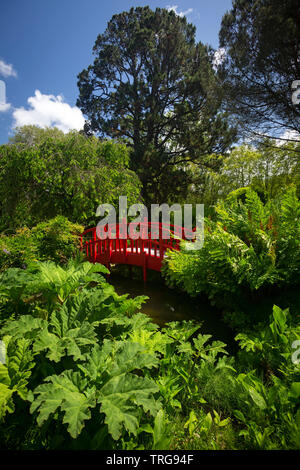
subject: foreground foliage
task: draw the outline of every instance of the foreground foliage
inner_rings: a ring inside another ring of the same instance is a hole
[[[190,322],[173,322],[160,329],[150,321],[148,317],[138,312],[145,298],[129,299],[125,296],[118,296],[102,275],[108,271],[100,265],[70,261],[66,267],[60,267],[51,262],[37,262],[30,264],[26,270],[11,268],[2,275],[0,287],[2,326],[0,336],[6,347],[5,361],[0,364],[0,415],[1,423],[0,440],[2,448],[27,449],[49,448],[93,449],[242,448],[299,448],[299,364],[291,361],[291,344],[300,339],[299,328],[294,328],[288,313],[275,306],[269,327],[259,333],[244,334],[237,337],[242,349],[241,356],[236,359],[228,356],[225,344],[201,333],[201,325]]]

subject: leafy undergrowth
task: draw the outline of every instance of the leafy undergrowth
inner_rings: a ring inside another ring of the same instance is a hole
[[[288,312],[274,306],[269,326],[256,332],[237,336],[242,351],[237,358],[229,357],[224,343],[212,340],[211,335],[201,335],[201,325],[193,322],[171,322],[161,329],[139,310],[146,297],[130,298],[119,296],[105,280],[106,268],[86,262],[71,261],[64,268],[51,262],[38,262],[30,264],[26,270],[11,268],[2,274],[0,286],[2,328],[0,334],[6,354],[0,365],[0,448],[13,449],[221,449],[295,449],[300,447],[299,366],[296,360],[292,361],[292,348],[300,338],[299,329],[292,325]]]
[[[180,251],[170,251],[162,270],[168,285],[182,289],[193,297],[205,293],[212,303],[228,312],[231,324],[241,328],[265,319],[263,313],[257,309],[257,304],[275,294],[286,296],[286,290],[298,291],[300,280],[300,204],[295,187],[291,186],[275,199],[269,200],[264,204],[253,190],[247,189],[244,202],[239,199],[239,191],[234,192],[215,207],[215,220],[205,219],[204,234],[204,246],[198,250],[192,250],[183,242]],[[295,307],[296,315],[300,310]]]
[[[0,234],[0,272],[12,267],[26,268],[26,266],[34,260],[45,261],[51,260],[59,264],[66,263],[74,254],[78,252],[79,244],[79,236],[84,230],[83,226],[71,222],[65,217],[59,215],[54,218],[38,224],[31,229],[25,227],[17,229],[15,233],[11,235]]]

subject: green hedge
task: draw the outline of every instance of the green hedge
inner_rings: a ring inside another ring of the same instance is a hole
[[[0,270],[2,271],[10,267],[16,267],[25,268],[28,263],[35,260],[51,260],[60,263],[64,263],[78,251],[79,245],[79,240],[78,236],[83,230],[83,226],[72,223],[66,218],[62,216],[58,216],[53,219],[40,223],[31,229],[25,227],[17,230],[15,234],[10,236],[2,234],[0,237]]]

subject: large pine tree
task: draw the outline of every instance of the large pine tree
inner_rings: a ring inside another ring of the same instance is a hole
[[[187,22],[185,17],[179,17],[173,11],[157,8],[154,12],[148,7],[139,7],[113,16],[104,33],[99,35],[93,49],[95,57],[94,63],[80,73],[78,83],[80,94],[77,104],[87,117],[86,130],[97,133],[102,136],[126,138],[132,149],[132,167],[138,174],[143,184],[144,196],[147,201],[159,201],[166,197],[168,192],[179,192],[187,187],[189,182],[188,173],[181,168],[187,161],[204,162],[205,156],[214,152],[223,153],[233,140],[234,132],[228,126],[225,116],[221,111],[221,102],[215,90],[215,72],[212,65],[213,57],[212,51],[206,46],[195,41],[195,27]]]

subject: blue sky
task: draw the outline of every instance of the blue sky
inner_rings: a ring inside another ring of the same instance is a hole
[[[185,14],[188,20],[197,27],[197,39],[218,49],[218,33],[222,17],[231,7],[231,0],[216,0],[156,1],[112,0],[108,1],[94,0],[5,0],[1,2],[0,55],[0,80],[6,84],[6,101],[1,100],[1,86],[0,90],[0,144],[6,143],[13,132],[14,125],[31,123],[42,125],[56,125],[66,132],[69,127],[80,128],[83,121],[82,113],[75,107],[78,95],[77,82],[77,74],[93,61],[92,48],[98,34],[105,30],[107,23],[114,14],[128,10],[132,7],[149,5],[152,9],[159,7],[173,7],[178,14]]]

